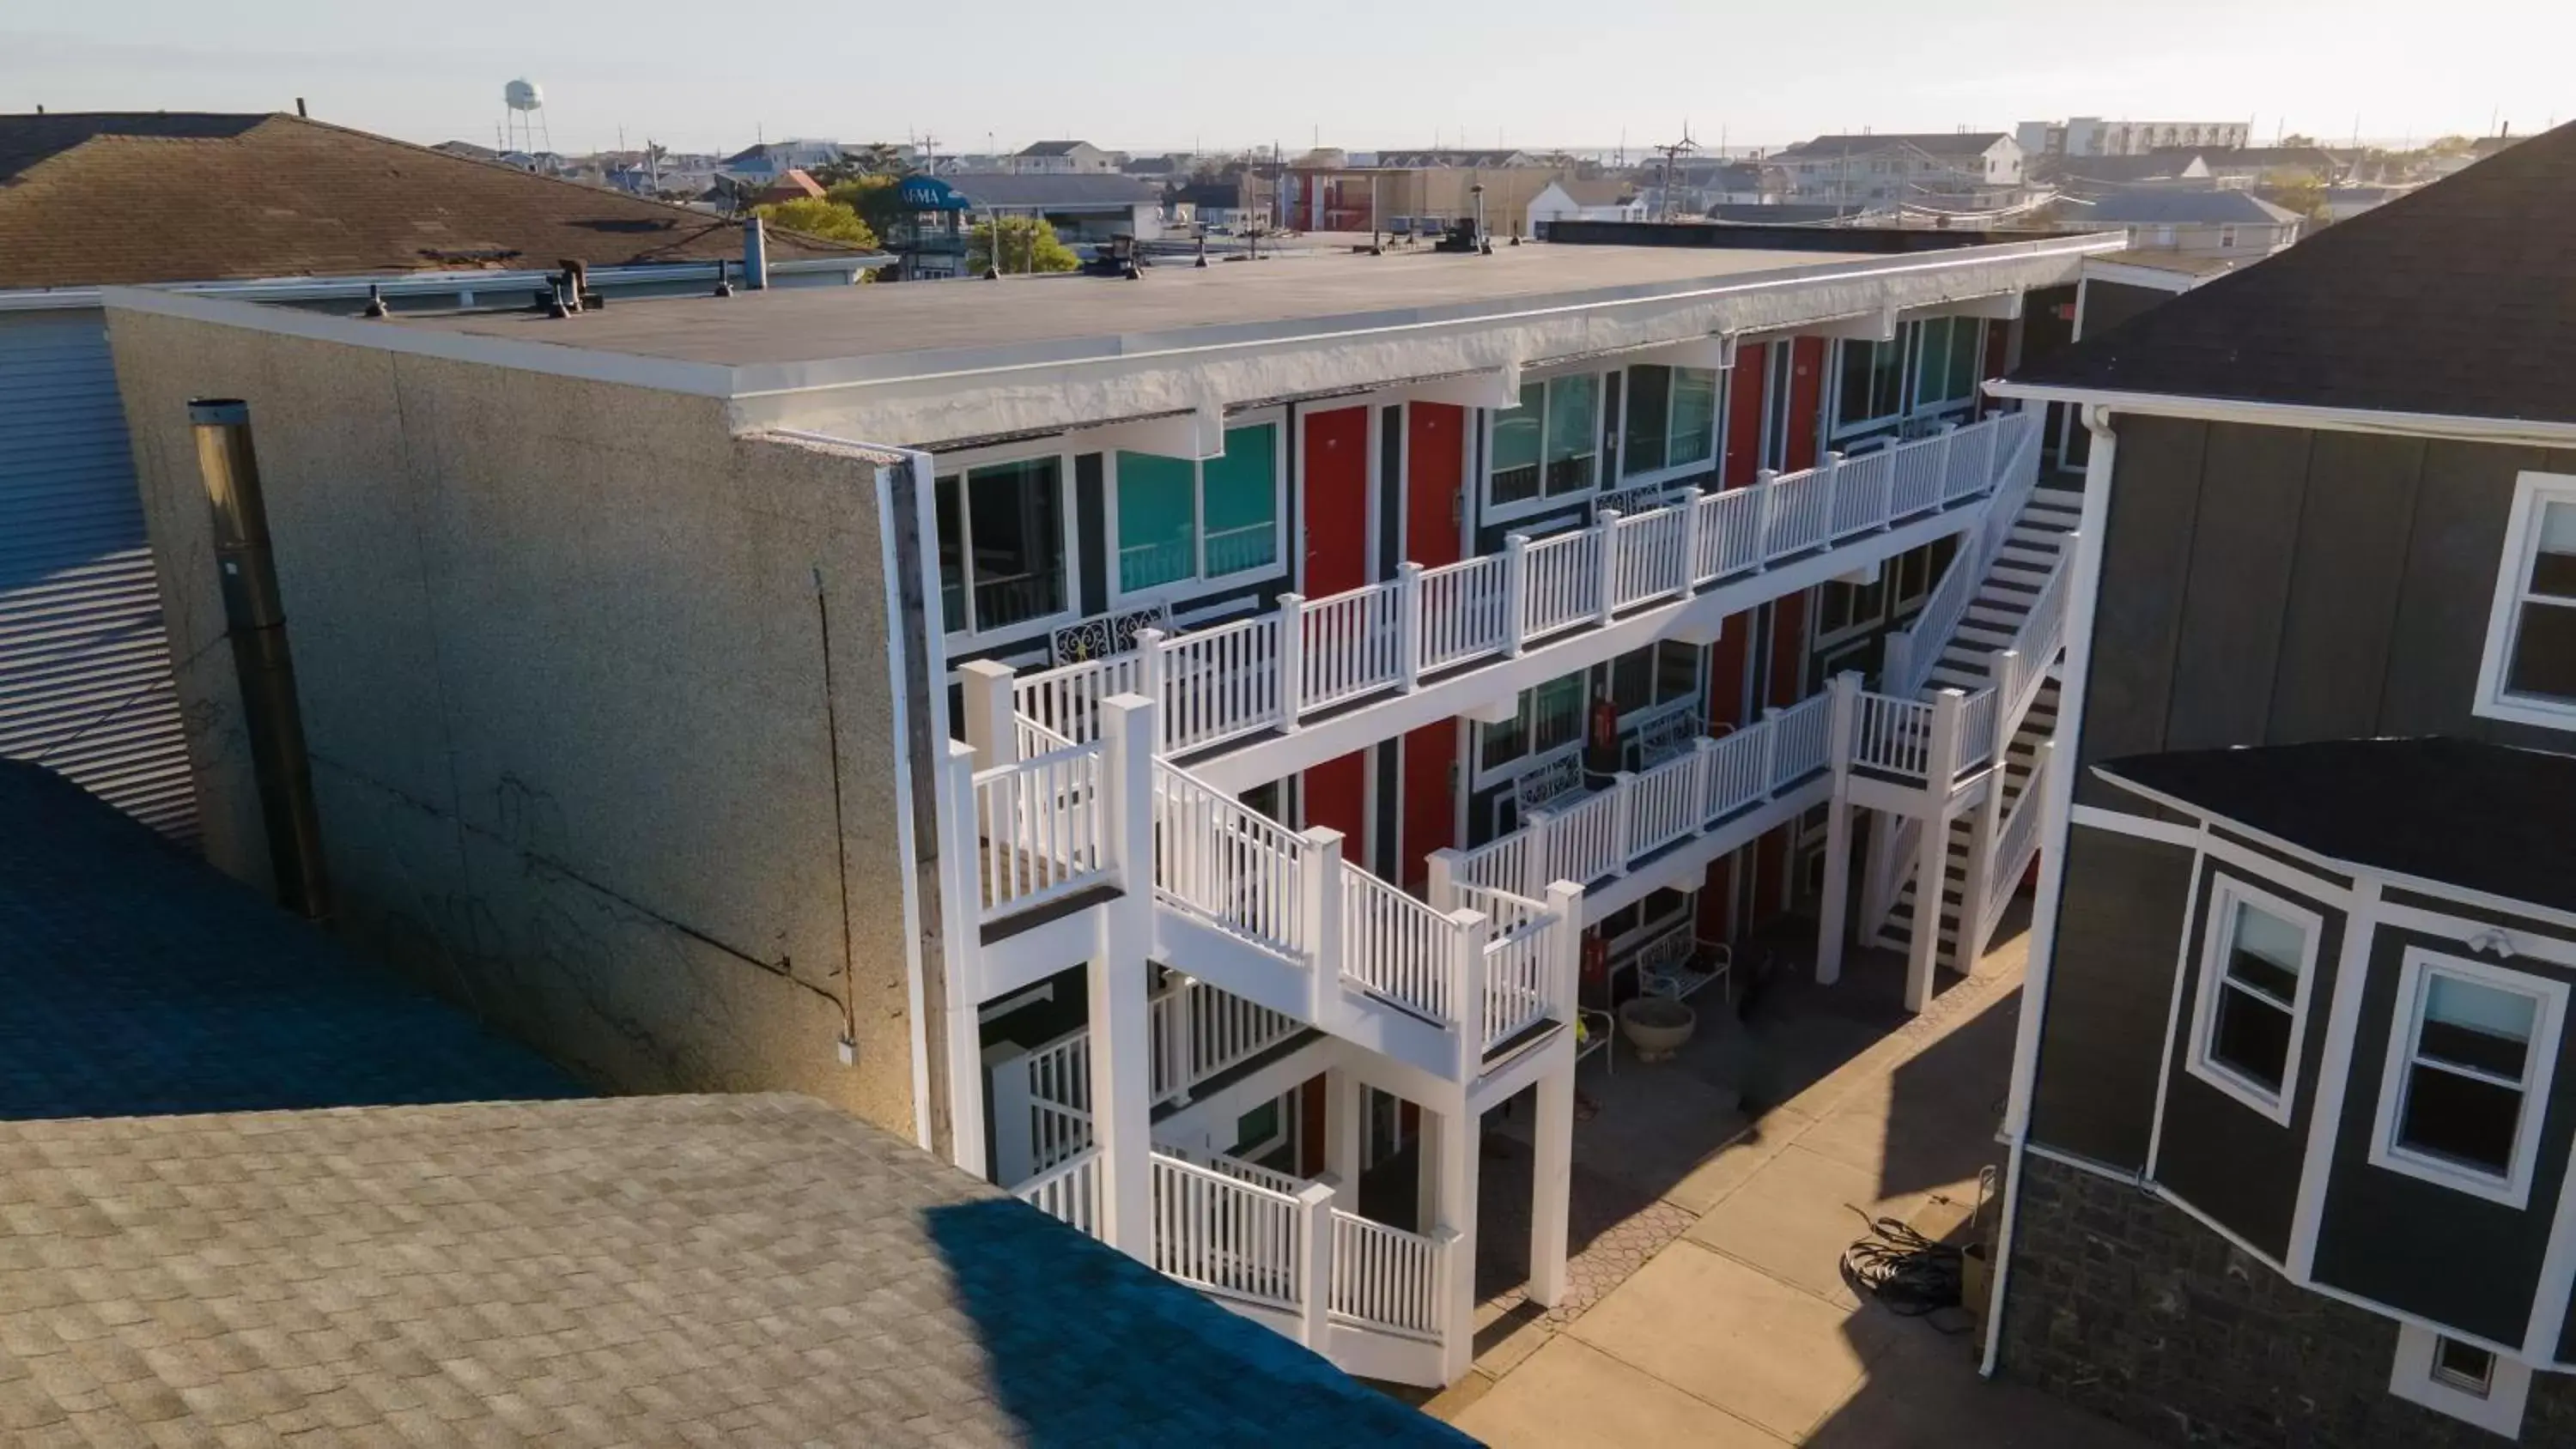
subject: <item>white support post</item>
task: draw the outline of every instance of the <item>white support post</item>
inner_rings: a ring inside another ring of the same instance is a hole
[[[1632,772],[1621,771],[1614,774],[1612,782],[1612,836],[1614,853],[1613,874],[1624,878],[1629,872],[1629,861],[1635,853],[1633,837],[1635,797],[1634,785],[1636,777]]]
[[[1428,871],[1425,900],[1433,910],[1444,914],[1458,908],[1456,889],[1457,867],[1463,855],[1454,848],[1442,848],[1425,857]]]
[[[1956,424],[1944,423],[1938,433],[1940,456],[1940,495],[1945,501],[1953,497],[1951,472],[1955,455]]]
[[[973,782],[977,757],[971,746],[949,740],[937,806],[941,852],[939,880],[946,1003],[945,1018],[953,1164],[979,1178],[990,1173],[984,1127],[984,1094],[977,1008],[982,1000],[979,926],[982,918],[981,844]]]
[[[1561,880],[1549,883],[1543,892],[1550,913],[1558,922],[1550,931],[1548,999],[1554,1019],[1571,1025],[1576,1019],[1583,921],[1583,885]]]
[[[1890,630],[1884,639],[1881,675],[1883,681],[1903,681],[1911,678],[1912,654],[1914,640],[1912,627]]]
[[[1906,1010],[1918,1014],[1927,1009],[1932,996],[1946,886],[1945,866],[1952,812],[1949,801],[1960,758],[1965,696],[1956,689],[1944,689],[1935,702],[1930,733],[1924,819],[1918,846],[1914,919],[1904,997]]]
[[[1504,542],[1505,649],[1507,657],[1518,658],[1525,653],[1527,625],[1527,549],[1530,541],[1527,535],[1517,532],[1506,535]]]
[[[1278,696],[1280,703],[1282,733],[1295,733],[1303,701],[1305,673],[1305,641],[1303,628],[1306,600],[1301,594],[1290,592],[1279,596],[1280,632],[1278,650]]]
[[[1825,454],[1820,467],[1825,476],[1822,488],[1823,493],[1825,522],[1821,542],[1829,547],[1838,535],[1838,522],[1841,512],[1839,505],[1840,474],[1845,458],[1844,453],[1829,450]]]
[[[1325,1171],[1335,1185],[1334,1204],[1346,1211],[1356,1212],[1361,1163],[1361,1128],[1364,1111],[1364,1085],[1346,1069],[1335,1067],[1325,1071],[1326,1121]]]
[[[1462,909],[1449,914],[1452,953],[1451,978],[1457,987],[1453,1009],[1457,1018],[1459,1054],[1455,1076],[1458,1082],[1471,1087],[1482,1070],[1487,987],[1487,952],[1491,923],[1486,912]]]
[[[1339,831],[1324,827],[1311,827],[1302,833],[1299,877],[1301,937],[1307,945],[1310,961],[1310,989],[1309,1022],[1328,1032],[1340,1030],[1341,980],[1344,957],[1342,934],[1346,885],[1343,878],[1345,837]]]
[[[1530,896],[1540,895],[1553,874],[1550,859],[1555,812],[1538,808],[1530,813],[1524,823],[1530,837],[1524,851],[1524,877],[1517,893]]]
[[[1421,564],[1408,560],[1399,564],[1396,581],[1397,599],[1397,672],[1400,688],[1408,694],[1418,688],[1422,654]]]
[[[1093,1140],[1099,1151],[1101,1239],[1140,1261],[1151,1262],[1150,1122],[1151,1118],[1151,1033],[1147,1001],[1153,934],[1152,760],[1158,710],[1143,696],[1121,693],[1101,702],[1100,719],[1103,742],[1102,806],[1108,813],[1106,838],[1122,889],[1120,897],[1098,911],[1097,947],[1087,972],[1089,1060]]]
[[[1333,1212],[1336,1189],[1332,1184],[1320,1181],[1307,1183],[1297,1194],[1297,1219],[1302,1275],[1299,1287],[1300,1342],[1320,1354],[1327,1348],[1331,1287],[1333,1279]]]
[[[1703,735],[1694,741],[1693,797],[1695,801],[1696,832],[1705,834],[1713,825],[1722,804],[1718,791],[1718,774],[1716,759],[1720,746],[1716,738]]]
[[[1162,631],[1148,627],[1135,631],[1136,673],[1136,691],[1156,706],[1158,725],[1168,729],[1166,690],[1164,686],[1167,640]],[[1157,751],[1162,747],[1162,739],[1157,736]]]
[[[1018,762],[1013,682],[1014,672],[1009,666],[978,659],[959,666],[966,741],[974,750],[981,770]]]
[[[1758,489],[1755,530],[1755,572],[1766,570],[1771,554],[1771,540],[1777,497],[1778,470],[1764,469],[1758,471],[1754,486]]]
[[[1761,762],[1761,786],[1764,798],[1768,800],[1776,794],[1778,782],[1776,776],[1776,761],[1778,732],[1777,721],[1781,711],[1775,707],[1764,709],[1761,721],[1763,736],[1760,752]]]
[[[1475,1306],[1474,1273],[1477,1240],[1479,1119],[1462,1101],[1458,1111],[1437,1117],[1437,1156],[1438,1190],[1434,1201],[1438,1228],[1450,1234],[1444,1264],[1442,1330],[1445,1381],[1454,1383],[1472,1369]]]
[[[1557,1306],[1565,1293],[1570,1220],[1571,1140],[1574,1112],[1574,1073],[1571,1062],[1541,1077],[1536,1084],[1533,1129],[1533,1176],[1527,1296],[1546,1308]]]
[[[1820,911],[1816,980],[1830,986],[1839,980],[1849,932],[1851,834],[1853,808],[1849,801],[1849,775],[1858,718],[1861,675],[1846,670],[1829,681],[1829,750],[1832,766],[1826,847],[1826,872]]]
[[[983,1065],[990,1088],[992,1133],[990,1151],[996,1185],[1016,1187],[1034,1173],[1035,1151],[1032,1136],[1032,1102],[1027,1064],[1029,1053],[1012,1043],[998,1043],[985,1053]]]
[[[1698,562],[1701,550],[1702,509],[1698,504],[1702,494],[1694,488],[1679,506],[1683,509],[1682,567],[1675,597],[1686,600],[1695,593],[1698,580]]]
[[[1617,564],[1620,545],[1620,511],[1610,508],[1601,508],[1596,513],[1596,525],[1599,530],[1596,569],[1598,578],[1597,623],[1605,627],[1612,623],[1618,600],[1618,577]]]

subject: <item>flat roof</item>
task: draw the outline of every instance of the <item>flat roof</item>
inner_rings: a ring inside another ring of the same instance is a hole
[[[1646,247],[1548,246],[1532,244],[1483,256],[1422,251],[1217,262],[1204,269],[1167,261],[1146,269],[1143,280],[1075,276],[791,289],[618,305],[560,320],[529,312],[398,320],[402,326],[718,365],[784,364],[1219,328],[1306,323],[1453,307],[1461,318],[1543,299],[1574,303],[1777,273],[1829,273],[1837,267],[1977,259],[1989,251],[1978,247],[1909,258],[1854,252]]]

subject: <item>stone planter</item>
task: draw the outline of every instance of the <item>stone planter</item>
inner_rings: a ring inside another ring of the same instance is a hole
[[[1624,1002],[1617,1011],[1620,1026],[1640,1062],[1658,1062],[1669,1058],[1694,1035],[1697,1017],[1689,1005],[1663,997],[1639,996]]]

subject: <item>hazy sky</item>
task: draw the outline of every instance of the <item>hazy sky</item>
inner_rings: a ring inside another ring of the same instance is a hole
[[[542,83],[555,148],[578,151],[651,137],[680,149],[736,148],[756,134],[892,140],[927,130],[949,151],[1069,135],[1127,149],[1329,144],[1361,149],[1434,141],[1585,146],[1670,140],[1686,118],[1703,142],[1777,143],[1833,129],[1943,130],[2081,113],[2137,119],[2253,119],[2258,131],[2391,137],[2484,132],[2498,114],[2524,132],[2576,111],[2576,0],[1817,0],[1626,0],[1601,6],[1554,0],[1325,0],[1109,7],[1072,0],[993,0],[949,5],[520,0],[468,6],[333,0],[0,0],[0,110],[285,110],[303,95],[315,116],[419,141],[492,140],[503,82],[523,74]]]

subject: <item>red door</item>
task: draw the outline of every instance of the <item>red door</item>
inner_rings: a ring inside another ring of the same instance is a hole
[[[1454,720],[1440,720],[1407,733],[1403,739],[1405,785],[1401,806],[1401,884],[1418,890],[1428,878],[1427,855],[1455,844],[1453,779],[1457,756],[1457,727]]]
[[[1753,484],[1760,466],[1764,394],[1769,374],[1768,345],[1754,344],[1742,347],[1729,377],[1721,486],[1732,489]]]
[[[1466,453],[1466,409],[1451,405],[1415,403],[1407,405],[1405,558],[1430,568],[1461,559],[1462,478]]]
[[[1303,806],[1306,825],[1327,827],[1341,832],[1345,838],[1344,859],[1354,863],[1365,863],[1365,751],[1356,751],[1308,768],[1303,775]]]
[[[1793,341],[1791,390],[1788,417],[1789,434],[1784,471],[1795,472],[1816,466],[1820,460],[1818,447],[1822,378],[1828,352],[1827,339],[1801,336]]]
[[[1362,587],[1368,580],[1369,452],[1371,407],[1360,406],[1305,414],[1303,435],[1305,547],[1303,591],[1308,598],[1320,598]]]

